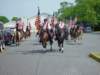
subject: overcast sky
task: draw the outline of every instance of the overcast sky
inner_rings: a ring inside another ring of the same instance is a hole
[[[73,0],[0,0],[0,16],[8,16],[6,17],[11,18],[13,16],[33,16],[37,14],[37,5],[41,6],[40,7],[41,12],[43,12],[51,14],[54,12],[52,11],[58,11],[56,10],[60,8],[60,2],[64,1],[73,2],[75,1]]]

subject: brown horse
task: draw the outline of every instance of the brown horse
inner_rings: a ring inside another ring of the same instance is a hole
[[[43,33],[42,41],[42,45],[45,49],[46,48],[48,40],[48,33],[46,32]]]
[[[22,41],[25,37],[25,33],[22,29],[20,32],[20,41]]]
[[[48,30],[44,31],[46,30],[42,31],[41,31],[39,35],[41,43],[42,43],[43,48],[45,48],[46,49],[48,41],[50,44],[50,50],[52,51],[53,38],[53,36]]]
[[[21,38],[20,40],[21,35],[19,31],[16,31],[16,36],[15,34],[16,38],[15,36],[16,41],[16,45],[19,45],[20,43]]]
[[[25,34],[25,38],[27,38],[31,36],[30,31],[26,31]]]
[[[4,38],[3,40],[4,37],[4,33],[3,35],[2,31],[0,31],[0,52],[4,52],[3,51],[5,48]]]
[[[77,32],[77,39],[78,41],[82,40],[83,34],[83,29],[79,28],[79,30]]]
[[[78,25],[75,29],[75,27],[70,29],[70,35],[72,40],[74,40],[75,44],[78,39],[78,42],[81,38],[82,41],[83,29],[82,31]]]

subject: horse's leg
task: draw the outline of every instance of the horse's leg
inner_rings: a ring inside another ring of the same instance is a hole
[[[0,52],[3,52],[2,42],[0,40]]]
[[[3,52],[3,49],[1,44],[0,48],[0,52]]]
[[[3,41],[3,49],[5,49],[5,45]]]
[[[53,41],[52,39],[50,42],[50,49],[52,52],[52,47]]]
[[[82,39],[82,33],[81,31],[78,37],[79,45],[81,43]]]
[[[20,38],[18,34],[16,37],[16,46],[19,46]]]
[[[45,51],[46,51],[46,46],[48,45],[44,42],[42,42],[42,45]]]
[[[42,41],[42,44],[43,48],[46,48],[46,42],[44,41]]]
[[[58,43],[59,51],[61,51],[61,45],[59,40]]]
[[[63,54],[63,43],[62,41],[61,47],[61,51]]]
[[[76,36],[73,40],[76,45],[76,43],[77,37],[76,39]]]

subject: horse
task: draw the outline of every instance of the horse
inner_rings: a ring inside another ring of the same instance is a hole
[[[59,25],[58,23],[55,27],[55,32],[56,40],[58,43],[59,51],[62,52],[63,52],[63,45],[65,38],[65,31],[59,27]]]
[[[76,27],[75,29],[74,27],[70,29],[70,32],[71,40],[74,40],[75,43],[76,39]]]
[[[83,34],[83,30],[80,26],[77,31],[77,39],[78,41],[82,40]]]
[[[43,48],[46,48],[48,40],[48,36],[49,37],[47,32],[45,30],[43,33],[42,40],[42,44]]]
[[[69,34],[67,26],[64,26],[65,38],[65,40],[68,40],[69,38]]]
[[[24,40],[22,39],[25,38],[25,32],[22,30],[19,31],[20,35],[20,41]]]
[[[74,27],[70,29],[70,34],[72,41],[73,39],[76,44],[76,41],[82,39],[83,30],[79,28],[81,27],[78,26],[76,27]]]
[[[29,27],[28,26],[26,27],[25,38],[27,38],[31,36],[31,33]]]
[[[12,39],[12,33],[9,32],[5,32],[4,35],[5,45],[11,45]]]
[[[4,37],[3,31],[0,31],[0,52],[2,52],[5,48]]]
[[[15,40],[16,38],[16,47],[18,45],[19,47],[20,42],[21,38],[20,40],[21,36],[21,35],[19,31],[16,31],[15,37],[16,35]]]
[[[41,29],[39,36],[40,38],[40,43],[42,43],[43,48],[45,48],[46,49],[48,41],[50,45],[50,50],[52,51],[53,38],[54,35],[52,30],[47,30],[49,29],[45,30]]]

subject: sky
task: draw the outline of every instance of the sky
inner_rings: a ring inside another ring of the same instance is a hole
[[[24,16],[28,17],[35,16],[37,13],[37,7],[39,4],[40,10],[40,12],[43,13],[47,13],[51,14],[54,12],[52,11],[57,11],[60,7],[60,2],[65,1],[67,1],[71,3],[75,1],[73,0],[0,0],[0,16],[6,16],[10,19],[14,16],[23,17]]]

